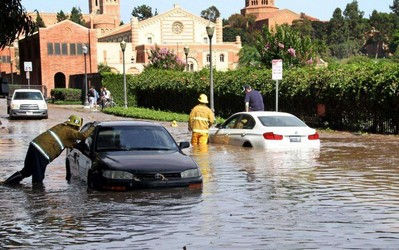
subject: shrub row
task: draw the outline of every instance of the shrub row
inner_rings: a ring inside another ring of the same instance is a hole
[[[279,110],[293,113],[304,119],[315,116],[317,122],[332,128],[378,132],[398,133],[399,119],[399,64],[383,61],[378,62],[370,61],[339,65],[335,64],[325,68],[304,67],[291,69],[284,72],[284,78],[279,87]],[[200,93],[205,93],[209,95],[209,72],[205,70],[195,73],[158,70],[148,70],[137,76],[128,76],[129,95],[134,101],[131,105],[181,113],[188,113],[195,104]],[[275,82],[271,80],[271,70],[259,70],[247,68],[242,68],[238,70],[225,72],[214,72],[214,93],[216,114],[225,117],[244,109],[242,86],[249,83],[254,89],[260,90],[264,97],[265,106],[266,110],[274,110],[275,104]],[[103,75],[103,84],[116,89],[120,89],[121,75]],[[316,117],[316,110],[318,104],[324,104],[326,108],[326,116]]]
[[[80,101],[82,96],[82,92],[81,89],[65,88],[54,88],[56,89],[52,89],[50,94],[53,101]]]

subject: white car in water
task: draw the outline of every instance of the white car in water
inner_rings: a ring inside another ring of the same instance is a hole
[[[280,148],[303,147],[311,147],[320,148],[320,142],[319,135],[315,129],[309,127],[301,120],[292,114],[280,112],[243,112],[237,113],[228,118],[223,124],[219,124],[209,130],[209,139],[210,143],[226,144],[239,146],[269,149]]]

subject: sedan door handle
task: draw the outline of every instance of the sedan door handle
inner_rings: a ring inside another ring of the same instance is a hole
[[[246,133],[242,133],[241,136],[241,137],[245,137],[246,135]]]

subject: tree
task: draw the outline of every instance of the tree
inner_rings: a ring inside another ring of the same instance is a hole
[[[350,31],[348,34],[348,38],[355,39],[361,39],[364,37],[364,33],[366,30],[366,26],[364,20],[363,21],[364,12],[360,11],[358,6],[358,2],[357,1],[353,1],[352,3],[347,4],[346,8],[343,13],[345,18],[345,22],[347,23],[349,31]]]
[[[81,25],[85,25],[85,21],[84,21],[82,13],[80,8],[73,7],[71,11],[70,18],[70,20],[76,23]]]
[[[141,5],[134,8],[131,14],[133,16],[138,18],[138,20],[144,20],[153,17],[152,8],[149,6],[145,5]]]
[[[101,63],[99,64],[98,65],[98,73],[110,73],[112,72],[111,67],[106,64]]]
[[[161,48],[157,47],[155,49],[151,49],[149,57],[149,62],[148,68],[153,68],[169,70],[175,70],[182,71],[184,70],[186,65],[185,64],[178,56],[168,49],[166,48],[159,49]]]
[[[393,0],[393,3],[391,7],[390,5],[390,8],[393,12],[394,13],[397,15],[399,15],[399,0]]]
[[[65,14],[61,9],[60,12],[57,12],[57,22],[60,22],[69,18],[67,17],[69,16],[65,15]]]
[[[35,10],[36,14],[35,28],[35,32],[39,30],[39,28],[43,28],[46,27],[44,22],[40,15],[38,10]]]
[[[347,34],[348,32],[343,15],[342,16],[342,11],[340,8],[336,8],[331,19],[330,18],[329,27],[329,44],[343,43],[347,38]]]
[[[297,31],[301,34],[306,36],[310,36],[313,37],[314,30],[311,21],[305,18],[303,19],[301,19],[293,21],[292,28]]]
[[[202,11],[201,12],[201,17],[203,18],[211,21],[213,22],[217,21],[215,20],[220,17],[220,13],[218,9],[214,6],[212,6],[207,9]]]
[[[244,45],[242,49],[240,50],[239,55],[239,65],[242,67],[261,67],[262,63],[261,62],[261,56],[257,49],[255,47],[251,46]]]
[[[23,33],[29,35],[33,33],[35,25],[31,18],[28,15],[25,10],[21,4],[21,0],[0,0],[0,19],[1,17],[0,26],[0,49],[6,46],[11,44],[17,37]]]
[[[315,60],[317,55],[316,51],[315,44],[310,38],[309,36],[301,36],[298,32],[287,25],[283,25],[281,26],[277,26],[275,31],[271,32],[267,27],[264,27],[263,32],[257,37],[256,44],[256,48],[260,56],[261,61],[263,65],[270,67],[273,59],[282,59],[285,66],[290,67],[299,65],[312,64]]]

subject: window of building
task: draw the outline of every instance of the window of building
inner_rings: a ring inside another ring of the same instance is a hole
[[[78,43],[77,46],[77,53],[78,55],[82,55],[83,53],[83,47],[81,43]]]
[[[207,44],[208,42],[208,37],[204,37],[204,43]]]
[[[60,43],[56,43],[54,44],[55,46],[55,53],[56,55],[60,55],[61,53],[61,48]]]
[[[7,63],[11,63],[11,57],[9,56],[7,56]]]
[[[68,48],[67,43],[63,43],[62,46],[62,55],[68,55]]]
[[[189,69],[192,73],[194,70],[194,64],[192,63],[190,64],[189,65]]]
[[[70,46],[70,55],[76,55],[76,44],[75,43],[71,43]]]
[[[6,63],[6,56],[2,56],[2,62],[5,63]]]
[[[207,54],[207,62],[210,63],[210,54]]]
[[[221,54],[220,57],[220,62],[224,62],[225,61],[225,57],[224,54]]]
[[[96,6],[98,6],[98,0],[95,1]]]
[[[147,38],[148,44],[152,44],[152,37],[149,37]]]
[[[53,43],[47,43],[48,56],[49,55],[53,55],[54,52]]]

